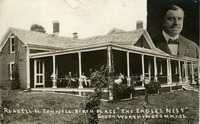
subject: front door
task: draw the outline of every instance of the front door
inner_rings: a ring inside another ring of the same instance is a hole
[[[40,86],[45,87],[45,66],[44,61],[40,60],[34,60],[34,87]]]

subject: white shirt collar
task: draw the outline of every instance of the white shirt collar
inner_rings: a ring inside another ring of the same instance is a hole
[[[178,34],[174,37],[169,36],[163,29],[162,33],[166,41],[168,41],[170,39],[174,40],[179,38],[179,34]]]

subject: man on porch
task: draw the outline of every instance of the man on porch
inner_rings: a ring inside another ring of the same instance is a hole
[[[72,77],[71,70],[67,76],[65,76],[67,83],[66,81],[67,85],[66,83],[66,88],[71,87],[72,79]]]

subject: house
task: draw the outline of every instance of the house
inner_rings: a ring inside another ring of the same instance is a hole
[[[143,80],[146,75],[151,80],[159,81],[164,86],[184,85],[190,82],[194,82],[194,70],[198,63],[198,59],[193,58],[170,55],[156,48],[151,39],[147,31],[139,26],[139,28],[133,31],[125,31],[115,28],[110,31],[107,35],[97,36],[81,39],[78,38],[78,34],[74,32],[73,37],[63,37],[59,36],[59,22],[54,22],[54,34],[48,34],[14,28],[9,28],[2,39],[1,44],[1,73],[0,71],[1,79],[1,86],[11,88],[12,74],[14,63],[17,63],[18,67],[20,86],[21,89],[31,88],[32,90],[42,88],[50,88],[51,90],[66,89],[66,85],[63,83],[66,76],[70,72],[80,79],[83,72],[88,76],[90,69],[99,69],[100,66],[107,65],[111,72],[113,67],[115,74],[123,73],[127,80],[127,85],[132,85],[132,83],[141,88],[143,84],[138,82]],[[76,90],[84,89],[83,84],[79,81],[77,85]],[[189,78],[190,74],[192,78]]]

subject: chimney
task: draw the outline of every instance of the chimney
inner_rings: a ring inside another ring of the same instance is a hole
[[[60,35],[59,34],[59,21],[53,21],[53,34],[56,36]]]
[[[143,21],[141,20],[137,20],[136,23],[136,29],[142,29],[143,27]]]
[[[78,39],[78,33],[76,32],[74,33],[73,34],[73,39]]]

